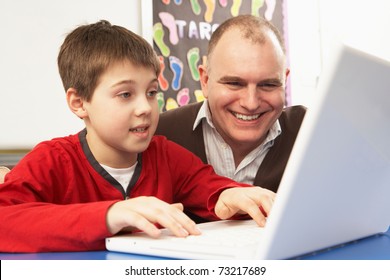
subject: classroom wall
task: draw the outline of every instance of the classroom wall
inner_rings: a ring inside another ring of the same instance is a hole
[[[84,124],[70,112],[66,105],[65,94],[58,73],[56,63],[57,52],[65,34],[80,24],[94,22],[102,18],[110,20],[112,23],[122,25],[147,38],[151,43],[151,26],[152,18],[150,12],[152,0],[73,0],[61,1],[39,0],[0,0],[0,32],[1,36],[0,53],[0,150],[30,148],[44,140],[77,132]],[[390,9],[390,1],[382,0],[365,1],[361,0],[286,0],[288,21],[288,43],[291,72],[290,78],[293,104],[303,104],[307,106],[315,99],[316,87],[322,71],[332,55],[331,46],[336,41],[345,40],[364,50],[386,59],[390,61],[390,38],[386,35],[390,29],[390,18],[387,14]]]
[[[106,19],[116,24],[124,26],[141,35],[141,0],[70,0],[62,1],[40,0],[0,0],[0,89],[0,149],[10,149],[31,148],[39,142],[44,140],[77,132],[83,127],[83,122],[72,114],[66,105],[65,94],[58,72],[56,61],[59,48],[66,34],[78,25],[97,21],[101,19]]]
[[[333,46],[339,42],[343,42],[374,55],[390,61],[390,37],[388,36],[390,28],[390,1],[384,0],[296,0],[288,0],[289,41],[291,76],[290,74],[293,104],[302,104],[309,106],[315,100],[318,81],[324,68],[328,66],[329,61],[333,54]]]

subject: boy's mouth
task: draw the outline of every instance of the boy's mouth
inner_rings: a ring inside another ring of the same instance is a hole
[[[147,127],[140,127],[138,128],[130,129],[130,132],[143,132],[147,130]]]
[[[140,125],[133,128],[130,128],[129,131],[132,132],[138,133],[142,133],[148,130],[149,126],[150,125],[144,124],[146,125]]]

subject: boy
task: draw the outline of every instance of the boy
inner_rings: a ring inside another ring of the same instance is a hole
[[[125,28],[112,25],[105,20],[97,23],[78,27],[66,37],[58,56],[59,71],[66,93],[67,103],[72,112],[84,121],[86,128],[77,134],[40,143],[6,176],[5,181],[0,187],[0,251],[11,252],[104,250],[104,239],[121,231],[141,230],[155,238],[160,234],[159,225],[167,228],[178,237],[200,234],[194,222],[183,213],[183,206],[197,215],[211,220],[224,219],[247,213],[262,227],[272,205],[274,193],[264,189],[237,183],[227,178],[216,175],[211,167],[186,150],[160,136],[153,137],[158,121],[159,113],[156,95],[158,88],[159,61],[150,45],[143,39]]]

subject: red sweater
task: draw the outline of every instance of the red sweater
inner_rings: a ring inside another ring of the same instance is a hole
[[[127,197],[154,196],[168,203],[181,202],[185,208],[202,217],[213,220],[217,219],[214,213],[215,204],[220,192],[228,187],[240,185],[227,178],[217,176],[210,165],[205,165],[195,156],[182,147],[158,135],[153,138],[147,150],[140,154],[137,167],[126,195],[121,185],[98,164],[88,147],[84,130],[78,134],[40,143],[15,166],[0,186],[0,252],[78,251],[104,249],[104,239],[111,235],[106,226],[106,215],[109,207],[114,203]]]

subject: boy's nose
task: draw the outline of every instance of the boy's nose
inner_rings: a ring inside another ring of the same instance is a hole
[[[144,96],[137,99],[136,110],[136,115],[139,115],[148,114],[151,112],[152,108],[150,103],[148,99]]]

